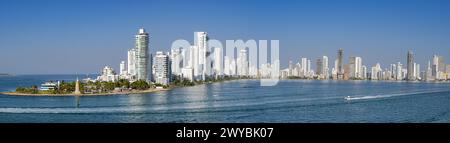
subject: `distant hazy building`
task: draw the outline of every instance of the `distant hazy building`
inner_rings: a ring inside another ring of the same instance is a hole
[[[159,52],[156,53],[155,58],[155,83],[157,83],[165,85],[169,84],[170,80],[170,67],[169,54],[164,54],[164,53],[159,51]]]
[[[367,67],[364,65],[362,65],[361,69],[362,77],[363,79],[367,79]]]
[[[359,79],[361,79],[363,74],[362,73],[362,58],[360,57],[350,57],[350,61],[349,62],[350,66],[349,70],[350,68],[350,78]]]
[[[146,31],[145,33],[145,29],[141,28],[138,33],[135,37],[136,37],[135,50],[136,48],[136,70],[137,80],[143,80],[148,81],[150,78],[151,80],[151,72],[149,72],[151,65],[148,65],[152,62],[150,61],[149,48],[149,35]]]
[[[402,71],[403,73],[402,68],[403,70],[402,65],[399,61],[396,66],[396,80],[403,80],[403,76]]]
[[[247,55],[247,50],[245,49],[241,49],[239,53],[237,68],[238,68],[238,75],[241,76],[248,76],[249,74],[248,75],[249,68],[249,64]]]
[[[415,72],[414,61],[414,56],[412,52],[413,51],[408,51],[407,56],[407,73],[406,80],[415,80],[415,75],[414,70]]]
[[[219,77],[223,75],[223,49],[219,47],[215,48],[214,49],[214,55],[213,68],[213,72],[216,77]]]
[[[308,67],[308,59],[306,58],[301,58],[301,76],[303,77],[307,77],[307,73],[309,72]]]
[[[450,65],[447,65],[446,68],[447,79],[450,79]]]
[[[343,79],[344,73],[344,69],[343,65],[344,67],[343,56],[343,49],[339,49],[338,51],[337,58],[337,79]]]
[[[191,68],[182,68],[182,75],[181,75],[184,80],[194,81],[194,70]]]
[[[172,64],[171,62],[171,67],[172,75],[175,76],[179,76],[183,73],[182,72],[181,70],[184,66],[183,62],[182,49],[178,48],[179,49],[172,49],[171,52],[171,57],[170,55],[171,60]]]
[[[316,61],[316,72],[315,70],[317,76],[318,74],[318,76],[322,75],[322,72],[323,68],[322,70],[323,64],[323,60],[322,62],[323,59],[322,58],[318,58]]]
[[[328,79],[329,77],[329,71],[330,73],[329,68],[329,61],[327,56],[323,56],[322,59],[322,74],[324,78],[324,79]]]
[[[414,76],[416,79],[417,80],[421,80],[420,71],[421,73],[420,69],[421,71],[420,66],[420,64],[414,63]]]
[[[374,80],[380,80],[382,77],[382,69],[379,63],[377,63],[373,68],[372,66],[371,73],[371,79]]]

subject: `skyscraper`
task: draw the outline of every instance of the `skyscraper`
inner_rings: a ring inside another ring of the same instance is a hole
[[[382,71],[381,66],[378,62],[373,68],[372,66],[371,73],[371,80],[379,80],[381,79],[381,75]]]
[[[402,71],[403,67],[402,69],[402,65],[399,61],[397,64],[396,71],[396,80],[403,80],[403,76]]]
[[[328,58],[327,56],[323,56],[322,59],[322,74],[325,79],[328,79],[329,77],[329,65]]]
[[[414,69],[415,71],[414,62],[414,56],[412,52],[413,51],[408,51],[407,56],[407,75],[406,79],[409,80],[415,80]]]
[[[176,76],[180,76],[182,71],[180,70],[184,67],[183,62],[184,64],[182,56],[182,49],[180,48],[176,48],[178,49],[172,49],[171,52],[171,67],[172,75]]]
[[[207,32],[194,32],[194,46],[196,46],[198,51],[196,58],[198,58],[198,63],[197,76],[201,76],[201,79],[205,80],[206,76],[210,75],[211,67],[210,60],[209,55],[210,57],[210,51],[207,42],[209,38]],[[194,72],[196,72],[195,70],[194,68]]]
[[[437,80],[439,80],[444,79],[444,75],[446,68],[445,70],[446,66],[444,60],[445,59],[441,56],[435,55],[433,57],[433,63],[431,67],[432,67],[432,76]]]
[[[366,79],[367,77],[367,67],[364,65],[361,67],[362,79]]]
[[[239,53],[238,62],[237,69],[238,67],[238,75],[241,76],[248,76],[249,66],[247,55],[247,50],[245,49],[241,49]]]
[[[306,58],[301,58],[301,76],[306,77],[309,71],[308,70],[308,59]]]
[[[136,53],[136,72],[137,80],[142,80],[149,81],[147,80],[151,79],[151,72],[149,72],[149,67],[150,69],[151,65],[149,65],[150,61],[149,50],[149,35],[146,31],[145,33],[145,29],[141,28],[136,36],[136,41],[135,45]]]
[[[132,48],[134,49],[129,50],[127,56],[128,56],[127,59],[128,68],[127,69],[128,75],[129,73],[131,77],[137,76],[136,75],[136,49]]]
[[[293,76],[293,63],[291,59],[289,59],[289,62],[288,69],[289,67],[288,76]]]
[[[350,68],[349,66],[350,72],[350,77],[353,78],[360,78],[358,79],[362,78],[361,67],[362,69],[362,58],[360,57],[350,57],[350,62],[349,60]]]
[[[215,77],[219,76],[222,76],[223,74],[223,53],[222,48],[218,47],[216,48],[214,48],[214,74],[217,76]]]
[[[169,56],[167,53],[167,55],[160,51],[158,51],[155,56],[155,82],[161,84],[165,85],[169,84],[170,78],[169,80],[170,76]]]
[[[323,59],[322,58],[318,58],[316,61],[316,71],[315,71],[317,75],[321,76],[322,74],[323,76]]]
[[[343,49],[339,49],[338,51],[337,60],[337,67],[338,65],[337,72],[337,79],[343,79],[344,72],[343,57]]]
[[[125,67],[125,61],[121,61],[120,65],[120,69],[119,73],[120,75],[124,75],[127,74],[127,71]]]
[[[414,66],[415,71],[414,75],[417,80],[421,80],[420,77],[420,64],[415,63],[415,68]]]

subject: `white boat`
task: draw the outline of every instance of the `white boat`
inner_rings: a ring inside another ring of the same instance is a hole
[[[347,96],[343,98],[346,100],[352,100],[351,96]]]

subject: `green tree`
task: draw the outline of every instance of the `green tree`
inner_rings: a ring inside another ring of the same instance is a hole
[[[129,88],[130,86],[130,82],[128,80],[124,79],[121,79],[117,82],[119,83],[119,87]]]
[[[142,80],[137,80],[139,81],[136,81],[132,83],[131,84],[131,88],[133,89],[144,90],[150,88],[150,86],[146,81]]]

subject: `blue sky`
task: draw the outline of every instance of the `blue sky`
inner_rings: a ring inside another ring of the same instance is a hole
[[[280,40],[280,58],[282,67],[286,67],[289,59],[297,62],[302,56],[314,59],[323,55],[328,55],[332,66],[338,48],[344,48],[345,61],[350,56],[361,56],[365,65],[371,66],[378,62],[384,67],[399,61],[405,64],[407,50],[411,49],[415,52],[417,62],[423,65],[435,54],[450,58],[450,1],[444,0],[324,0],[274,1],[248,0],[240,1],[218,0],[167,0],[145,1],[125,0],[121,1],[91,0],[0,0],[0,73],[33,74],[99,73],[103,66],[109,65],[117,69],[120,61],[126,59],[126,51],[134,46],[134,35],[140,27],[145,27],[151,36],[150,43],[150,52],[168,51],[173,41],[179,39],[193,40],[193,31],[207,31],[212,39],[217,39],[221,41],[241,39],[270,40]]]

